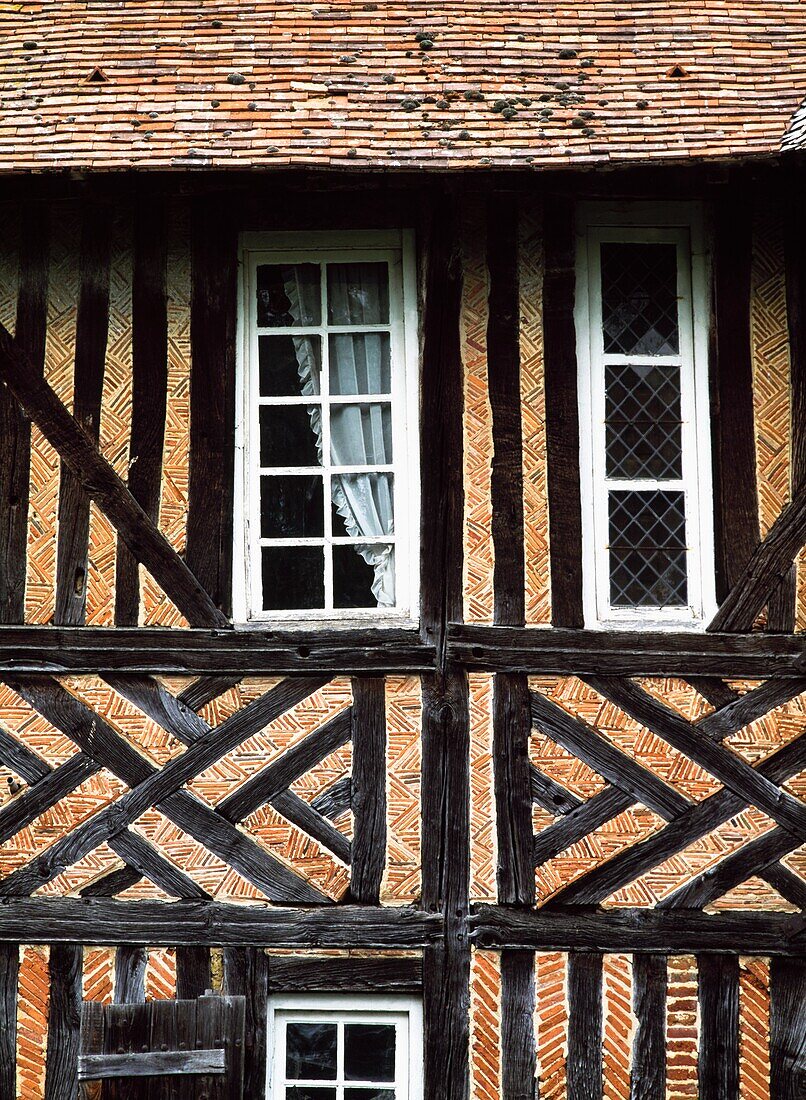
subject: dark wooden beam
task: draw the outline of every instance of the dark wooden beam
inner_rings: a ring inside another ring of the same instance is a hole
[[[16,943],[81,943],[116,946],[122,941],[143,946],[247,946],[251,945],[294,950],[302,948],[422,948],[442,940],[442,915],[401,907],[336,906],[305,909],[195,901],[165,902],[48,898],[0,899],[0,941]]]
[[[770,1093],[774,1100],[802,1100],[806,1086],[806,960],[801,950],[799,957],[773,958],[770,964]]]
[[[714,496],[716,533],[717,597],[721,603],[733,588],[759,542],[759,519],[756,477],[750,323],[751,267],[752,263],[752,206],[745,189],[734,186],[720,195],[714,205],[713,273],[713,306],[711,344],[712,442],[714,461]]]
[[[115,954],[113,994],[113,1003],[118,1004],[127,1004],[144,1003],[146,999],[145,990],[145,978],[148,956],[145,947],[122,944],[117,947]]]
[[[421,399],[421,464],[422,490],[421,557],[421,625],[424,639],[436,646],[435,671],[422,678],[422,820],[428,823],[422,838],[422,906],[439,917],[444,932],[440,943],[426,949],[424,961],[424,1093],[436,1100],[465,1100],[469,1087],[469,989],[470,963],[467,940],[469,857],[469,735],[468,689],[465,674],[448,666],[445,647],[448,623],[462,615],[462,562],[463,490],[460,456],[463,447],[460,324],[462,288],[456,229],[457,196],[446,189],[423,196],[423,259],[427,266],[423,339]]]
[[[231,590],[234,452],[236,315],[237,309],[237,237],[230,203],[216,195],[194,200],[192,218],[191,360],[189,490],[186,561],[217,607],[229,614],[231,608]]]
[[[270,960],[270,992],[376,993],[380,994],[407,993],[422,994],[423,964],[421,957],[376,955],[360,957],[319,956],[303,953],[287,956],[272,956]]]
[[[533,951],[501,951],[501,1039],[502,1061],[502,1096],[508,1100],[534,1100],[535,1093],[536,1059],[534,1021],[536,991],[535,986],[535,956]]]
[[[228,625],[226,617],[217,609],[194,575],[134,499],[112,467],[101,454],[78,421],[70,414],[52,388],[42,379],[24,351],[17,346],[6,328],[0,324],[0,379],[14,395],[28,416],[34,421],[87,493],[111,522],[137,559],[143,563],[192,625],[202,627],[222,627]]]
[[[73,416],[86,435],[98,447],[104,372],[109,324],[110,264],[112,209],[110,203],[88,200],[83,204],[80,261],[80,287],[76,323],[75,359],[73,395]],[[84,490],[80,473],[75,473],[69,464],[62,464],[58,503],[58,543],[56,561],[56,591],[54,621],[57,625],[82,625],[85,619],[89,561],[90,500]]]
[[[352,800],[353,820],[352,867],[350,883],[350,898],[359,903],[376,905],[380,903],[380,895],[386,859],[387,835],[386,812],[386,750],[387,740],[385,702],[385,682],[383,678],[355,678],[352,682],[353,701],[352,712]]]
[[[45,1100],[74,1100],[78,1086],[78,1061],[81,1018],[83,954],[81,946],[63,943],[51,945],[49,963],[50,997],[48,1020],[45,1085]]]
[[[19,961],[20,948],[16,943],[8,943],[0,946],[0,1096],[5,1100],[14,1100],[17,1091],[16,1064],[17,1013]]]
[[[587,675],[606,674],[630,676],[689,675],[765,678],[773,676],[804,676],[806,672],[806,648],[802,638],[759,634],[721,634],[654,632],[615,632],[486,626],[454,623],[450,626],[448,652],[451,660],[474,670],[522,672],[534,675]]]
[[[168,306],[166,289],[167,229],[164,199],[145,188],[139,196],[135,210],[132,297],[132,395],[128,487],[133,496],[155,524],[158,520],[167,397],[168,321]],[[115,622],[117,626],[138,625],[140,592],[138,563],[122,539],[118,542],[115,591]]]
[[[212,988],[211,965],[210,949],[206,946],[186,946],[177,948],[176,961],[176,998],[180,1000],[193,1000],[202,996]]]
[[[568,1035],[567,1080],[569,1100],[601,1100],[603,1093],[602,1010],[602,981],[603,959],[599,953],[580,953],[572,951],[568,957]]]
[[[714,954],[698,956],[698,984],[701,1030],[698,1064],[699,1100],[724,1100],[739,1096],[739,959],[737,954],[724,955]]]
[[[632,958],[634,980],[633,991],[633,1011],[637,1024],[633,1045],[631,1075],[632,1094],[642,1100],[666,1100],[666,1022],[667,962],[665,956],[653,954],[638,954]]]
[[[707,629],[711,632],[741,632],[750,630],[756,617],[782,582],[787,578],[794,558],[806,542],[806,486],[802,486],[794,495],[792,501],[784,507],[761,543],[755,549]]]
[[[422,642],[417,632],[410,630],[263,631],[258,629],[230,631],[176,630],[165,628],[62,628],[38,626],[0,626],[0,672],[37,673],[109,673],[117,671],[140,674],[228,674],[229,685],[246,675],[338,673],[342,674],[426,672],[434,668],[434,646]],[[210,693],[203,683],[183,693],[185,703],[203,705]]]
[[[546,402],[546,442],[547,452],[552,624],[559,627],[581,628],[583,624],[582,591],[582,540],[579,453],[579,433],[576,335],[573,315],[575,295],[575,217],[573,196],[565,195],[546,196],[544,223],[545,270],[543,293],[543,322]]]
[[[267,1012],[269,993],[269,959],[263,950],[254,947],[227,948],[224,953],[224,993],[231,996],[243,996],[245,1000],[244,1076],[242,1100],[265,1100],[266,1093],[267,1037]],[[332,957],[328,962],[328,969],[333,962]]]
[[[21,623],[24,618],[31,442],[30,422],[10,391],[0,386],[0,559],[4,564],[0,572],[0,623]],[[47,322],[48,271],[50,211],[47,205],[31,202],[23,207],[20,226],[19,281],[15,328],[15,339],[39,377],[44,369]]]
[[[599,910],[594,908],[569,906],[555,909],[528,910],[479,905],[474,908],[470,918],[471,940],[475,946],[487,949],[518,949],[552,951],[597,950],[608,952],[730,952],[782,955],[798,950],[796,938],[805,928],[802,915],[753,912],[708,914],[693,911],[665,911],[643,908]]]

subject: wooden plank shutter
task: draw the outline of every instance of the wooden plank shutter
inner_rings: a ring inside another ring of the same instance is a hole
[[[243,1095],[245,998],[206,995],[195,1000],[155,1001],[139,1004],[105,1006],[91,1001],[83,1004],[79,1069],[82,1100],[116,1100],[122,1083],[126,1082],[125,1095],[133,1100],[154,1096],[154,1081],[171,1081],[171,1088],[164,1093],[185,1100],[204,1094],[210,1100],[239,1100]]]

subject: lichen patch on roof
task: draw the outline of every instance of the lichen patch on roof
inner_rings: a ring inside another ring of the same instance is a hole
[[[0,6],[0,170],[295,166],[449,168],[559,165],[775,154],[806,91],[806,5],[798,0],[674,0],[633,4],[586,0],[566,4],[488,0],[287,3],[268,0],[129,0],[125,3],[24,1]]]

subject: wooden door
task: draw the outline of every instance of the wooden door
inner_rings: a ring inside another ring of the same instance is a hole
[[[239,1100],[243,1094],[245,998],[207,995],[196,1000],[154,1001],[139,1004],[107,1005],[87,1001],[83,1006],[79,1071],[81,1100],[211,1100]]]

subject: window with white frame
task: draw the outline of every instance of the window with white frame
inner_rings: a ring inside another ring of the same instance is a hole
[[[422,1100],[422,1035],[421,1006],[413,997],[383,996],[289,995],[271,999],[269,1006],[269,1056],[267,1097],[271,1100]]]
[[[416,320],[412,242],[410,233],[353,232],[349,234],[249,234],[243,239],[241,337],[237,447],[240,516],[236,514],[235,611],[240,620],[403,620],[415,617],[418,514]]]
[[[652,208],[642,203],[614,208],[583,206],[578,225],[576,321],[578,343],[584,599],[586,624],[692,626],[703,622],[715,608],[707,348],[707,302],[705,260],[701,214],[695,204],[672,204]]]

